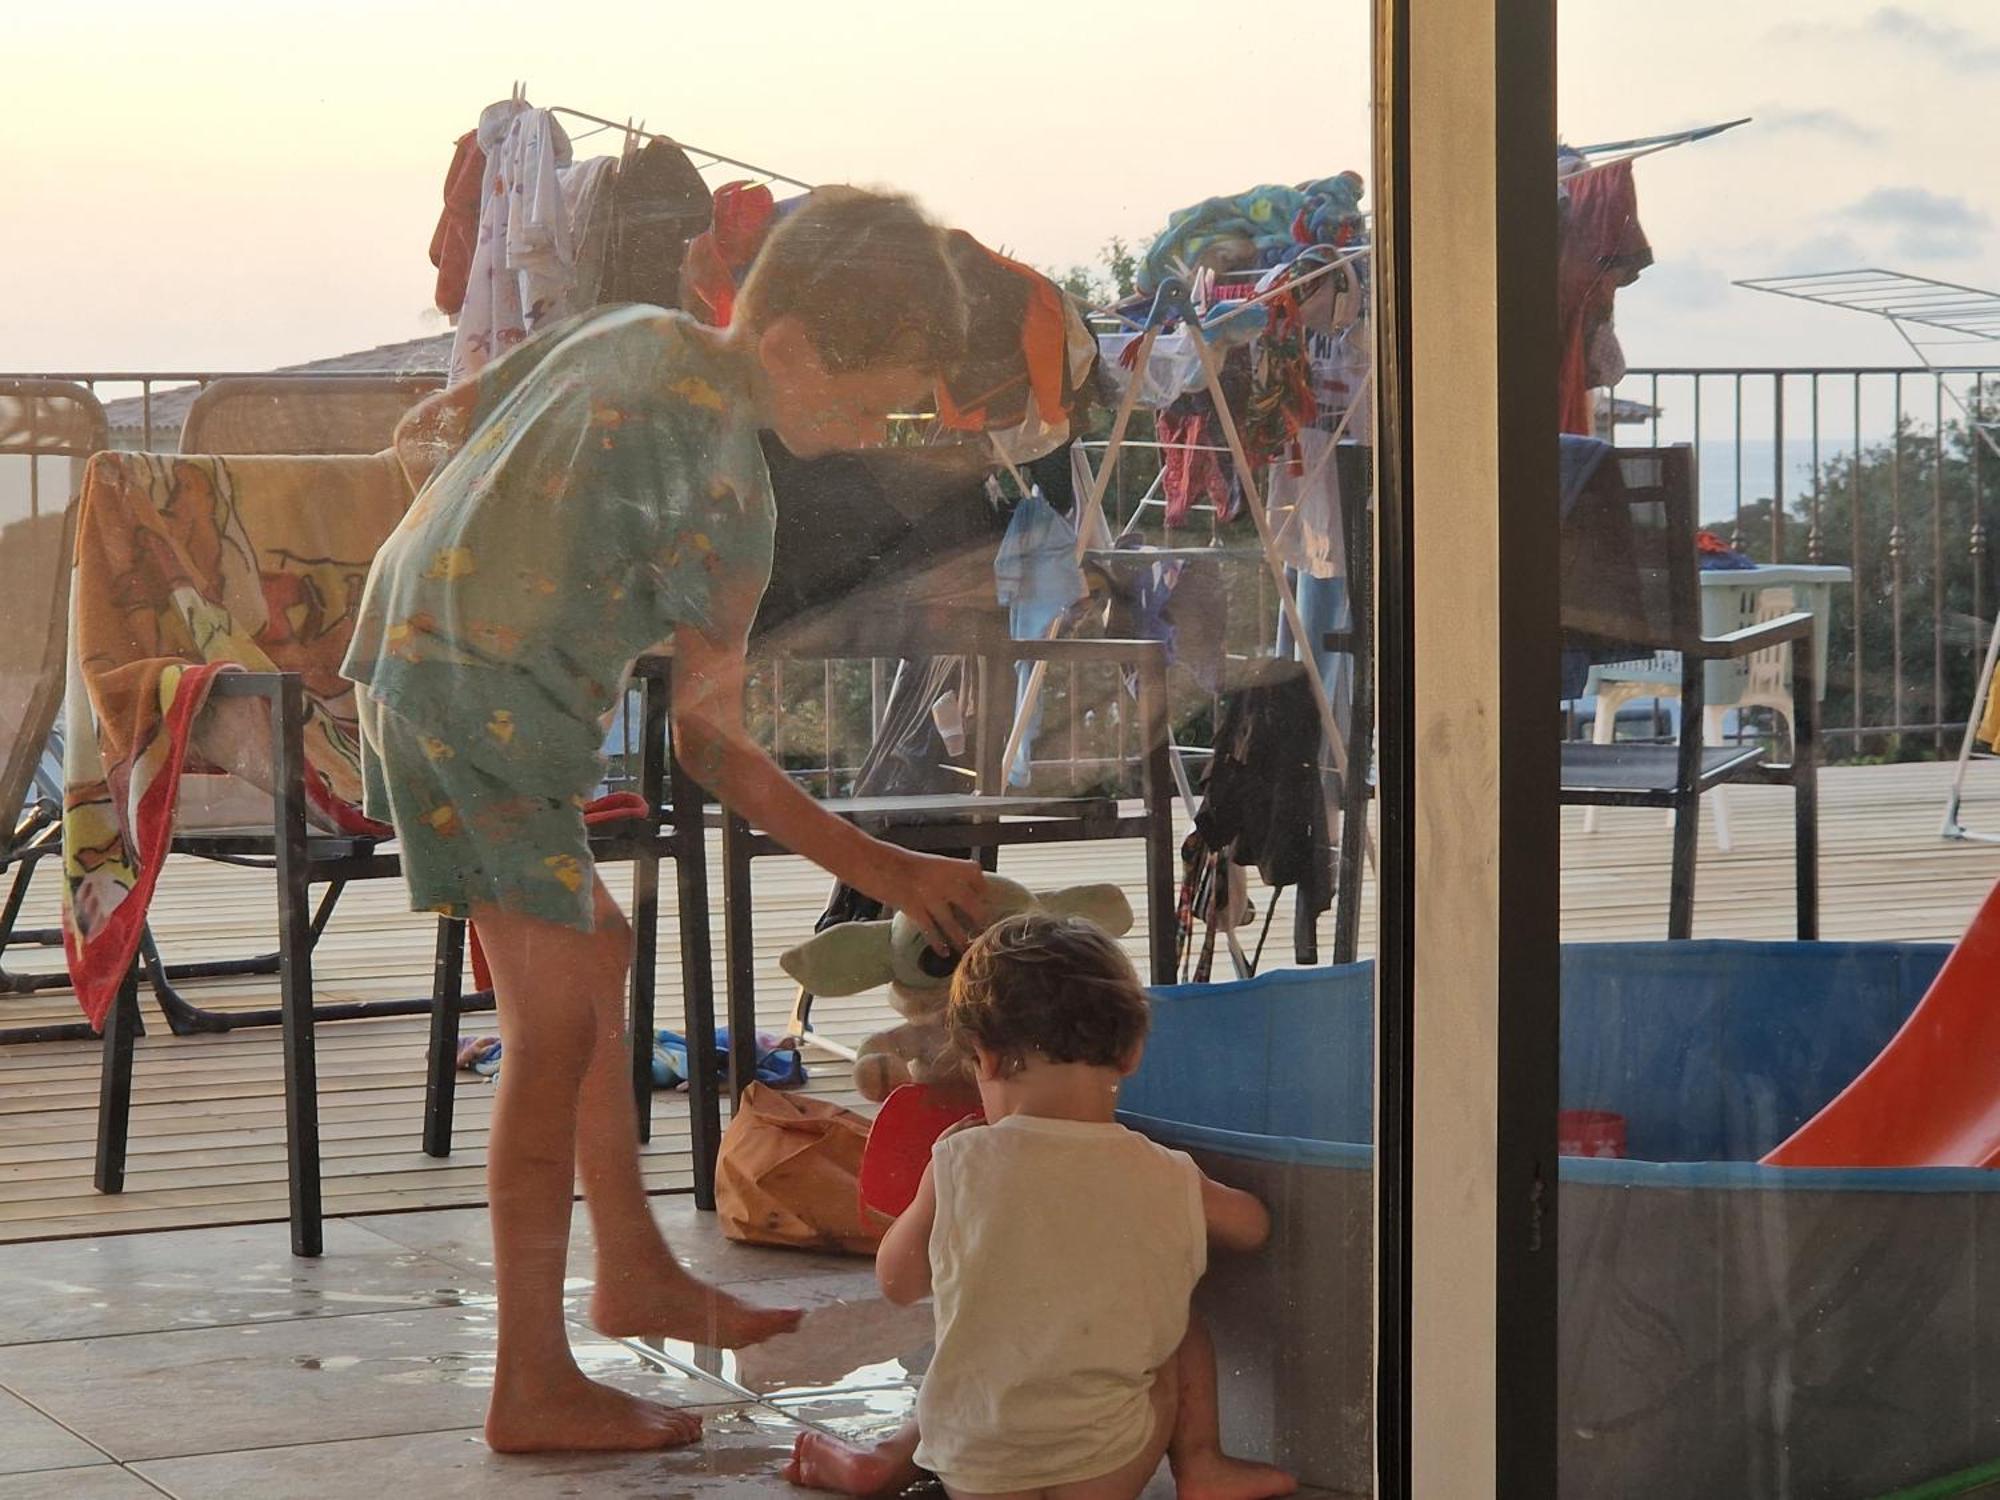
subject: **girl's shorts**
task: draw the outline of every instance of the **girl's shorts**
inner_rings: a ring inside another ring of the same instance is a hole
[[[358,693],[363,744],[364,804],[368,816],[394,825],[413,910],[464,918],[483,905],[589,932],[595,919],[594,868],[586,831],[583,797],[528,794],[458,754],[450,744],[425,734],[368,696],[365,688]]]

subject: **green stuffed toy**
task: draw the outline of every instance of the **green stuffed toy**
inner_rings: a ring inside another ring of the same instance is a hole
[[[936,953],[916,924],[900,913],[887,920],[842,923],[829,928],[780,956],[784,971],[813,995],[849,996],[885,983],[902,1024],[865,1039],[853,1067],[856,1087],[865,1098],[879,1102],[904,1082],[940,1085],[971,1082],[966,1061],[951,1048],[943,1021],[956,959]],[[991,921],[1034,908],[1088,919],[1117,937],[1133,927],[1134,915],[1122,888],[1112,884],[1090,884],[1037,894],[996,875],[988,880],[994,899]]]

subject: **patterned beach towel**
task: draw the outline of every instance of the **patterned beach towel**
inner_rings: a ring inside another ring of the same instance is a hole
[[[69,640],[63,835],[65,944],[74,988],[87,1018],[100,1027],[138,948],[150,897],[168,850],[192,731],[218,673],[232,669],[299,672],[308,701],[305,748],[308,811],[321,826],[348,833],[387,833],[363,817],[354,689],[339,673],[370,562],[409,504],[410,488],[393,454],[358,457],[183,457],[138,453],[100,453],[90,461],[79,509]]]

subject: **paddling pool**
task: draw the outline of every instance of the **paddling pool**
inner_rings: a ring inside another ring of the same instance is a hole
[[[1627,1159],[1564,1159],[1560,1175],[1560,1434],[1562,1497],[1870,1497],[2000,1456],[2000,1173],[1966,1169],[1774,1169],[1756,1163],[1862,1070],[1908,1015],[1949,951],[1942,945],[1688,942],[1572,945],[1563,952],[1562,1107],[1614,1111],[1626,1120]],[[1258,1192],[1274,1213],[1273,1243],[1256,1257],[1218,1257],[1198,1298],[1219,1345],[1226,1439],[1239,1451],[1287,1464],[1310,1483],[1364,1494],[1370,1481],[1372,970],[1364,964],[1157,991],[1153,1039],[1124,1096],[1127,1123],[1192,1154],[1217,1179]]]

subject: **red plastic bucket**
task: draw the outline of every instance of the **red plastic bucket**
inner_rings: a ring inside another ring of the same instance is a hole
[[[1558,1113],[1558,1152],[1565,1157],[1622,1158],[1626,1155],[1626,1120],[1621,1114],[1603,1110],[1563,1110]]]

